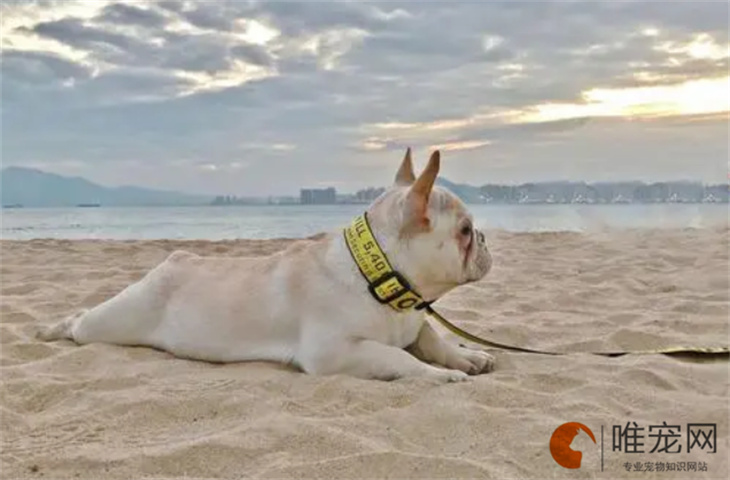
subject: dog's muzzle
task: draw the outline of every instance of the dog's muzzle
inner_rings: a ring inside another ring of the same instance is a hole
[[[473,249],[472,258],[471,274],[467,281],[470,282],[477,281],[484,277],[491,269],[492,263],[492,259],[487,247],[485,235],[479,230],[475,230],[476,248]]]

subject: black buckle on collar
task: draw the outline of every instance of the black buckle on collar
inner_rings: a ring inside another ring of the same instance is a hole
[[[412,290],[412,289],[409,283],[401,274],[396,271],[391,271],[381,276],[372,283],[368,284],[368,289],[373,297],[381,304],[388,304],[403,295]],[[375,289],[394,278],[401,284],[401,288],[389,296],[383,299],[377,293]]]
[[[420,304],[414,307],[418,311],[426,309],[428,311],[432,311],[430,306],[435,302],[435,300],[433,301],[424,301]]]

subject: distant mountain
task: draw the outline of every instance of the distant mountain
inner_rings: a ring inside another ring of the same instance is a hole
[[[80,177],[68,177],[27,168],[17,167],[9,167],[0,171],[0,194],[3,206],[46,207],[70,207],[82,205],[87,206],[126,206],[199,205],[211,203],[212,196],[194,195],[170,191],[156,190],[130,186],[108,187],[97,184]]]
[[[465,184],[458,184],[450,181],[444,178],[437,178],[436,184],[445,188],[456,194],[460,199],[466,203],[483,203],[481,188]]]

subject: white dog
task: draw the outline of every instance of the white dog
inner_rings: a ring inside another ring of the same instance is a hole
[[[265,360],[294,364],[309,374],[342,374],[386,380],[419,375],[444,382],[465,380],[467,376],[491,370],[494,360],[490,354],[446,343],[430,326],[423,311],[416,308],[399,309],[375,297],[342,231],[314,240],[301,241],[272,256],[251,258],[205,257],[181,251],[175,252],[138,282],[102,304],[41,331],[38,336],[45,340],[68,338],[80,344],[95,342],[155,347],[185,358],[217,362]],[[366,210],[372,240],[365,249],[377,244],[391,266],[410,284],[410,292],[418,299],[431,303],[457,286],[483,278],[492,266],[483,235],[472,226],[472,218],[456,195],[433,185],[439,170],[439,151],[434,152],[420,177],[415,179],[409,148],[392,186]]]

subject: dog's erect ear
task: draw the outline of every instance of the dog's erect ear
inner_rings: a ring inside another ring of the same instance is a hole
[[[419,198],[427,201],[429,197],[440,169],[440,154],[439,150],[435,150],[432,154],[426,167],[416,181],[412,184],[409,195]]]
[[[418,178],[411,186],[406,198],[407,198],[408,215],[411,216],[409,224],[418,230],[427,229],[430,224],[427,213],[429,198],[439,171],[440,165],[440,152],[437,150],[433,152],[425,169]]]
[[[415,180],[415,176],[413,170],[411,155],[411,150],[409,146],[403,160],[395,178],[395,185],[407,186],[411,185]]]

